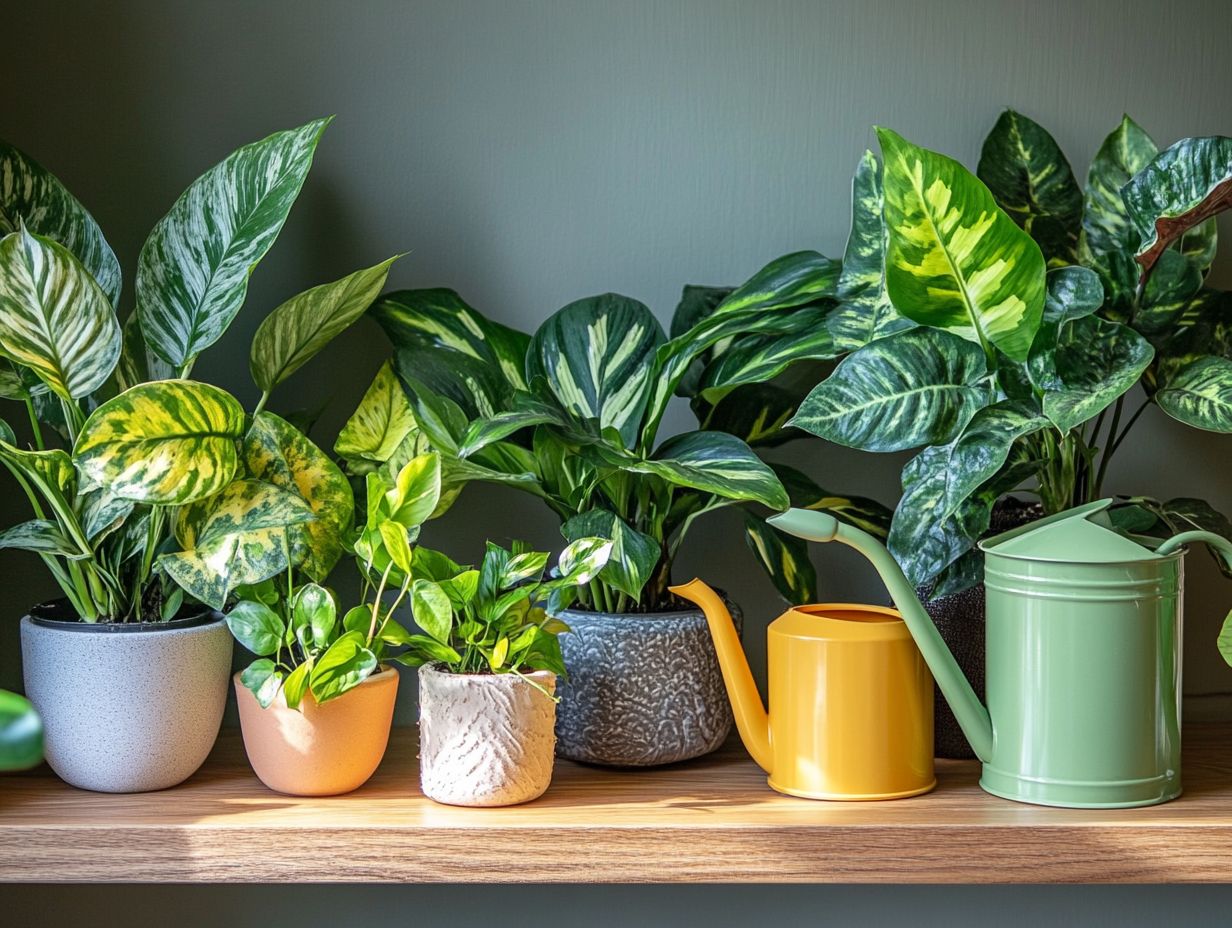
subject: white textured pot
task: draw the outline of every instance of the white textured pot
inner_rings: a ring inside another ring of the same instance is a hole
[[[192,775],[203,763],[217,737],[226,701],[233,641],[222,615],[217,613],[165,623],[91,624],[48,617],[55,611],[38,607],[20,621],[25,690],[44,720],[46,760],[55,772],[74,787],[103,792],[140,792],[174,787]]]
[[[550,784],[555,754],[555,702],[529,682],[511,674],[452,674],[427,664],[420,669],[420,775],[422,792],[436,802],[464,806],[504,806],[530,801],[542,795]],[[526,674],[549,692],[555,692],[555,675],[544,670]]]

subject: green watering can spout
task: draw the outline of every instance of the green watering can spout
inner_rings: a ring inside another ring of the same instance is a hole
[[[853,526],[840,522],[833,515],[811,510],[791,509],[767,519],[776,529],[809,541],[820,542],[838,541],[856,549],[870,561],[880,576],[971,746],[981,761],[988,761],[992,754],[993,734],[990,716],[942,639],[936,627],[916,596],[914,588],[888,550],[873,536]]]

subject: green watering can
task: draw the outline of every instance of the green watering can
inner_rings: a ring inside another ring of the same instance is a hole
[[[778,529],[813,542],[839,541],[860,551],[877,570],[982,765],[981,787],[991,794],[1016,801],[1075,808],[1119,808],[1160,803],[1180,795],[1180,700],[1183,556],[1188,542],[1206,542],[1232,556],[1232,544],[1218,535],[1194,530],[1163,541],[1125,537],[1112,529],[1107,510],[1113,500],[1101,500],[1058,514],[981,542],[985,560],[987,709],[979,700],[895,560],[876,538],[825,513],[794,508],[768,520]]]

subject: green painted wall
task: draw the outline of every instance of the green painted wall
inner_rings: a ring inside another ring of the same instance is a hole
[[[275,249],[253,277],[248,306],[226,338],[199,361],[197,371],[252,400],[246,361],[250,335],[266,312],[292,293],[400,251],[409,251],[390,277],[395,286],[451,285],[479,308],[507,323],[529,327],[572,298],[611,289],[637,296],[667,320],[682,283],[737,283],[773,256],[804,247],[838,255],[846,237],[849,175],[878,122],[974,165],[983,136],[1002,106],[1012,105],[1049,126],[1081,175],[1102,137],[1127,110],[1164,144],[1184,135],[1232,132],[1227,0],[1150,3],[1139,0],[870,0],[837,4],[803,0],[635,0],[628,2],[317,0],[27,4],[6,11],[0,132],[56,171],[96,214],[130,275],[144,234],[192,178],[237,145],[320,114],[337,113],[303,195]],[[1111,482],[1118,491],[1201,496],[1232,510],[1228,441],[1148,416]],[[332,436],[387,351],[376,327],[364,322],[289,383],[274,408],[326,406],[321,431]],[[746,606],[754,663],[761,661],[759,625],[779,611],[773,593],[745,552],[736,517],[719,516],[697,532],[678,569],[719,579]],[[472,490],[427,540],[464,558],[487,536],[555,543],[555,527],[546,513],[511,493]],[[1232,692],[1232,674],[1213,651],[1214,632],[1232,597],[1202,554],[1190,562],[1185,686],[1192,695]],[[893,500],[903,456],[866,457],[832,447],[789,451],[826,486]],[[36,563],[5,551],[0,556],[10,620],[0,624],[0,681],[16,679],[16,619],[25,604],[52,592]],[[827,549],[821,563],[825,598],[881,598],[874,576],[853,553]],[[819,891],[784,897],[821,914],[834,896]],[[1232,288],[1231,243],[1214,270],[1215,284]],[[535,908],[550,897],[539,892],[512,897],[520,908]],[[1191,703],[1191,713],[1225,711],[1214,696]],[[13,494],[4,493],[0,514],[14,517]],[[571,894],[578,913],[592,896]],[[490,912],[509,908],[493,893]],[[686,426],[683,409],[668,425]]]

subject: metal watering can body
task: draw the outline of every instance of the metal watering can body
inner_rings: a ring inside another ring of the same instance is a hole
[[[1227,541],[1201,532],[1179,535],[1153,549],[1112,531],[1104,514],[1110,499],[1052,516],[985,541],[987,710],[979,701],[893,558],[874,537],[821,513],[793,509],[770,520],[777,528],[810,540],[843,542],[862,552],[877,568],[983,766],[981,786],[992,794],[1017,801],[1077,808],[1114,808],[1160,803],[1180,794],[1180,701],[1182,600],[1184,543],[1201,540],[1227,548]]]
[[[768,784],[779,792],[807,798],[833,800],[876,800],[901,798],[926,792],[935,786],[933,762],[933,684],[931,674],[898,611],[884,607],[840,604],[808,605],[788,610],[767,628],[767,647],[769,712],[764,707],[723,599],[700,580],[672,588],[674,593],[699,605],[707,617],[739,732],[753,759],[768,773]]]

